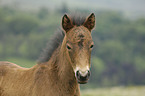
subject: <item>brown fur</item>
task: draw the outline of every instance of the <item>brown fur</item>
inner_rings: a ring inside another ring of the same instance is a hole
[[[90,31],[88,31],[92,29],[88,29],[86,28],[88,27],[71,25],[72,23],[68,26],[67,27],[67,19],[69,19],[69,17],[65,18],[67,15],[62,19],[65,19],[65,23],[63,27],[64,31],[66,28],[65,35],[65,36],[62,43],[53,53],[50,59],[46,62],[42,62],[36,65],[31,68],[23,68],[15,64],[8,62],[0,62],[0,96],[80,96],[80,91],[79,86],[74,73],[74,69],[77,64],[81,66],[86,66],[84,63],[84,65],[80,62],[86,62],[90,65],[90,57],[91,49],[89,48],[92,43],[92,40]],[[67,43],[68,45],[72,47],[71,51],[66,48]],[[74,28],[70,27],[69,26],[74,26],[72,27]],[[70,20],[69,23],[71,22]]]

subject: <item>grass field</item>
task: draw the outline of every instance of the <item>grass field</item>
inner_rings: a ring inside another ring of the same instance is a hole
[[[92,89],[84,90],[81,91],[81,96],[145,96],[145,86],[139,86],[137,87],[119,87],[105,88]]]

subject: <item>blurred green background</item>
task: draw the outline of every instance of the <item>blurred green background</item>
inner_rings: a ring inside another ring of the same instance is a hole
[[[84,13],[88,15],[92,12],[94,12],[96,16],[96,27],[92,34],[95,45],[94,49],[93,49],[91,62],[92,62],[91,70],[92,72],[90,80],[88,84],[81,85],[81,89],[96,88],[102,88],[103,92],[109,92],[106,90],[117,90],[115,89],[105,89],[103,88],[117,86],[140,86],[145,85],[145,5],[144,7],[145,1],[143,0],[82,0],[59,0],[61,1],[53,0],[17,0],[0,0],[0,61],[9,61],[17,64],[23,67],[30,67],[36,64],[36,61],[49,40],[57,29],[61,27],[61,19],[64,13],[70,13],[75,12],[80,13]],[[138,87],[135,89],[142,89],[143,91],[137,91],[138,93],[145,92],[145,87]],[[106,95],[90,95],[87,93],[83,96],[108,96]],[[133,96],[131,95],[109,95],[112,96]],[[124,88],[120,87],[116,89],[121,90]],[[86,91],[82,91],[83,93],[88,92]],[[133,89],[129,87],[128,90]],[[144,96],[142,95],[135,95],[138,96]],[[98,89],[99,92],[102,89]],[[134,92],[133,90],[130,92]]]

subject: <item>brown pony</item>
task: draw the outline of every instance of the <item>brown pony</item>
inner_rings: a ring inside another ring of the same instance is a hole
[[[93,47],[93,43],[91,35],[91,30],[94,28],[95,24],[95,15],[92,13],[89,17],[85,18],[81,17],[82,18],[78,17],[74,16],[75,17],[70,18],[65,14],[62,19],[62,26],[63,30],[59,31],[59,33],[53,38],[51,42],[43,53],[38,61],[38,64],[34,66],[31,68],[23,68],[15,64],[8,62],[0,62],[0,96],[80,96],[80,90],[79,85],[78,83],[82,84],[87,83],[88,80],[90,75],[90,63],[91,51]]]

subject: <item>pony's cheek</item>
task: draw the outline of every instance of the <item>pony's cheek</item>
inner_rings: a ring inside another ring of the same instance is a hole
[[[69,54],[70,62],[74,72],[75,72],[76,66],[77,64],[76,59],[76,55],[74,53],[76,52],[69,52]]]
[[[70,62],[73,63],[74,66],[75,60],[75,53],[72,49],[71,51],[68,51],[69,59],[70,57]]]

